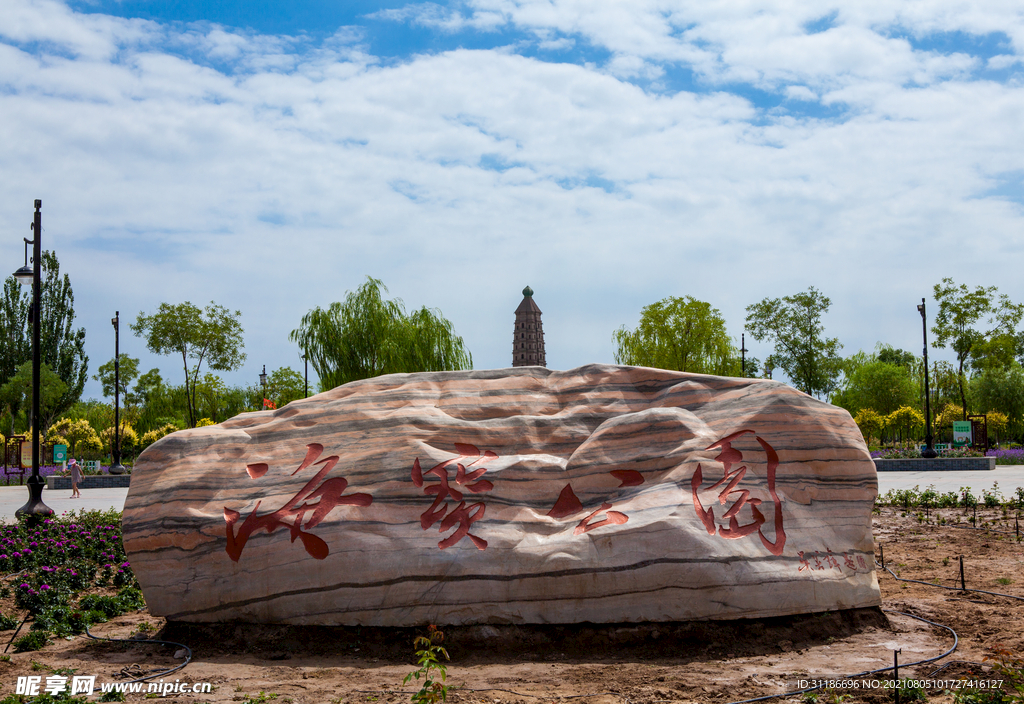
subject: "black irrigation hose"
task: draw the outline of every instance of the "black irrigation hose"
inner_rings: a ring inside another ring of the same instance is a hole
[[[5,648],[4,653],[6,653],[22,628],[31,616],[31,612],[29,612],[23,619],[9,641]]]
[[[984,663],[980,663],[972,661],[955,660],[951,660],[928,675],[926,679],[934,678],[936,675],[952,665],[959,664],[971,665],[975,666],[984,667]]]
[[[959,587],[953,587],[926,582],[919,580],[907,579],[899,577],[887,566],[883,567],[895,579],[899,581],[906,582],[916,583],[932,587],[955,591],[979,593],[996,596],[1009,598],[1024,601],[1024,597],[975,589],[966,589]],[[879,565],[877,559],[874,564]]]
[[[928,620],[908,613],[884,609],[887,613],[891,613],[909,617],[949,631],[954,636],[954,642],[951,648],[938,656],[931,658],[901,665],[908,668],[936,661],[946,657],[951,654],[957,649],[959,640],[956,632],[951,627]],[[814,687],[808,688],[733,702],[729,704],[744,704],[797,695],[820,689],[821,685]],[[882,668],[834,678],[838,680],[843,679],[854,679],[893,670],[892,665]]]
[[[85,632],[88,637],[95,640],[102,640],[116,642],[158,644],[177,646],[186,650],[186,657],[183,663],[175,667],[165,671],[158,672],[125,682],[124,684],[129,684],[148,680],[168,675],[184,668],[190,663],[193,654],[191,649],[186,645],[174,642],[158,640],[145,640],[123,639],[93,636],[86,625]]]

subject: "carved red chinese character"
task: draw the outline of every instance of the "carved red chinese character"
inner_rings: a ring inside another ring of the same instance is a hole
[[[839,564],[832,552],[830,548],[827,548],[827,553],[825,557],[826,562],[830,568],[839,569]]]
[[[724,476],[707,489],[713,490],[725,484],[718,496],[718,502],[724,506],[731,498],[734,502],[721,518],[729,520],[728,527],[721,527],[716,524],[713,506],[705,509],[698,496],[703,480],[703,468],[699,463],[691,480],[691,489],[696,513],[710,535],[717,533],[724,539],[739,539],[757,532],[761,542],[770,553],[777,556],[782,554],[786,539],[781,501],[776,492],[775,486],[776,472],[779,462],[777,452],[765,441],[755,434],[755,439],[765,452],[767,460],[767,486],[774,505],[774,519],[775,541],[770,541],[760,529],[767,519],[758,507],[762,504],[762,498],[751,498],[749,490],[736,488],[747,474],[748,466],[742,466],[732,470],[733,466],[743,461],[743,454],[731,445],[737,438],[748,433],[753,434],[752,430],[741,430],[709,446],[707,450],[718,449],[722,450],[714,459],[724,465]],[[751,522],[741,525],[738,520],[744,507],[749,508]]]
[[[320,482],[337,464],[339,457],[335,455],[316,461],[323,451],[323,445],[316,443],[308,444],[306,457],[292,475],[314,464],[323,466],[309,482],[280,509],[264,516],[256,515],[262,502],[258,501],[252,512],[244,520],[236,533],[234,528],[241,514],[224,506],[224,511],[227,533],[226,551],[231,559],[237,562],[251,534],[261,529],[270,533],[283,526],[289,529],[292,542],[300,538],[307,553],[316,559],[325,559],[329,553],[329,548],[321,538],[305,531],[314,527],[324,520],[331,510],[340,505],[350,505],[363,507],[371,505],[373,499],[369,494],[361,493],[342,495],[349,484],[345,478],[336,477]],[[264,463],[246,465],[246,471],[250,478],[259,479],[267,473],[268,465]],[[312,516],[305,520],[310,511]]]
[[[420,516],[421,528],[425,531],[438,522],[442,523],[438,531],[443,533],[459,525],[452,534],[438,543],[440,549],[451,547],[467,536],[479,550],[487,548],[487,541],[469,532],[470,525],[483,518],[486,507],[482,501],[466,506],[463,492],[480,493],[494,489],[490,481],[479,479],[488,469],[482,466],[472,471],[466,471],[478,463],[496,459],[497,455],[491,451],[480,452],[474,445],[454,443],[459,456],[442,462],[423,473],[418,457],[414,462],[411,475],[414,486],[424,487],[425,477],[436,476],[440,482],[431,484],[423,490],[426,495],[436,495],[432,505]],[[455,465],[455,484],[462,489],[457,489],[450,484],[449,468]],[[461,503],[448,514],[448,497]]]
[[[581,520],[574,529],[574,535],[579,535],[607,525],[622,525],[628,521],[628,516],[621,512],[608,510],[614,506],[610,503],[603,502],[599,508]],[[567,484],[563,488],[554,506],[546,515],[556,519],[571,517],[583,511],[583,505],[573,490],[571,484]],[[645,481],[642,475],[634,470],[614,470],[609,473],[620,482],[619,488],[642,485]],[[598,515],[604,513],[605,519],[598,521],[594,520]]]
[[[858,555],[857,558],[858,563],[860,567],[866,569],[867,567],[864,559],[863,556]]]
[[[844,553],[844,562],[845,566],[855,571],[857,568],[854,562],[852,556],[848,553]]]
[[[798,572],[806,570],[810,572],[811,568],[809,561],[805,557],[804,551],[800,551],[798,554],[801,566],[799,567]]]

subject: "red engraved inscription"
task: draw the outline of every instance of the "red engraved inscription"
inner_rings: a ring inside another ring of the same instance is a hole
[[[774,505],[774,517],[775,541],[770,541],[760,529],[767,519],[759,508],[763,499],[751,497],[751,491],[737,487],[747,474],[748,466],[732,467],[743,461],[743,454],[731,445],[736,439],[748,433],[753,434],[752,430],[740,430],[711,445],[707,449],[720,449],[720,453],[714,458],[724,466],[724,476],[707,489],[712,490],[722,487],[718,495],[718,502],[724,506],[730,499],[734,502],[721,518],[728,519],[728,527],[717,526],[713,506],[705,509],[698,496],[703,484],[703,468],[699,463],[691,480],[691,489],[696,513],[710,535],[718,535],[726,539],[737,539],[757,533],[761,542],[770,553],[777,556],[782,554],[786,539],[781,502],[775,490],[776,471],[780,460],[774,448],[756,434],[755,439],[765,452],[767,460],[767,486]],[[744,508],[749,509],[750,522],[743,524],[739,523]]]
[[[258,501],[252,512],[246,517],[236,532],[234,528],[241,514],[224,506],[227,535],[226,550],[230,558],[237,562],[251,534],[263,528],[271,534],[278,528],[285,527],[290,531],[291,542],[300,539],[308,554],[317,559],[325,559],[330,552],[325,540],[305,531],[319,525],[336,506],[347,505],[365,507],[372,504],[372,496],[364,493],[343,495],[348,483],[345,478],[335,477],[321,481],[337,464],[339,458],[336,454],[317,461],[323,451],[323,445],[316,443],[308,444],[306,457],[296,470],[292,472],[292,476],[312,465],[323,465],[314,477],[282,507],[275,512],[262,516],[257,515],[262,502]],[[248,465],[246,470],[250,478],[257,479],[265,475],[269,469],[267,464],[260,463]]]
[[[628,516],[621,512],[608,510],[614,506],[610,503],[602,503],[600,507],[581,520],[574,529],[574,535],[579,535],[607,525],[622,525],[628,521]],[[571,484],[566,484],[561,491],[553,507],[546,515],[559,520],[576,515],[585,509],[573,490]],[[621,482],[619,488],[630,486],[637,486],[643,484],[645,480],[641,474],[634,470],[614,470],[608,473]],[[601,513],[605,514],[604,520],[595,521],[596,517]]]
[[[497,455],[489,450],[481,453],[477,447],[469,444],[454,443],[459,456],[442,462],[423,472],[418,457],[414,462],[410,476],[415,486],[423,488],[428,477],[437,477],[438,483],[432,482],[424,488],[424,494],[435,496],[433,503],[420,517],[421,529],[426,530],[440,521],[439,533],[456,528],[453,533],[438,543],[439,549],[445,549],[456,544],[464,537],[468,537],[478,549],[483,550],[487,548],[487,541],[469,532],[471,525],[484,517],[486,506],[482,501],[467,505],[464,500],[464,492],[478,494],[494,489],[491,481],[480,479],[488,468],[481,466],[471,469],[474,465],[495,459]],[[448,498],[461,503],[449,513]],[[450,468],[455,468],[454,487],[450,482]]]
[[[857,567],[853,560],[852,556],[848,553],[844,553],[844,565],[852,570],[856,571]]]

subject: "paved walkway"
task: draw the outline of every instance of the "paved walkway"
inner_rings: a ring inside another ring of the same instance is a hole
[[[112,508],[121,511],[129,488],[97,488],[93,489],[81,489],[81,499],[70,499],[71,490],[43,490],[43,501],[59,515],[65,512],[82,509],[90,510],[95,509],[104,511]],[[28,489],[22,485],[0,486],[0,520],[9,522],[15,520],[15,512],[28,501]]]
[[[1017,487],[1024,487],[1024,465],[1012,466],[1000,466],[990,471],[878,472],[878,487],[880,494],[892,489],[908,489],[916,486],[923,490],[932,484],[939,493],[958,491],[962,487],[969,487],[974,495],[980,498],[982,489],[990,489],[996,481],[1004,499],[1013,496]],[[81,489],[81,499],[70,499],[70,490],[43,490],[43,501],[58,514],[82,508],[104,510],[112,508],[122,511],[128,488],[97,488],[93,489]],[[28,494],[25,486],[16,485],[7,487],[0,485],[0,521],[14,521],[16,510],[27,502]]]
[[[878,472],[878,493],[884,493],[891,489],[908,489],[918,486],[922,491],[932,484],[939,493],[956,492],[962,487],[971,488],[971,493],[980,498],[982,489],[992,489],[993,483],[998,482],[998,488],[1004,499],[1014,496],[1016,488],[1024,486],[1024,465],[1004,465],[988,471],[950,471],[906,472],[888,471]]]

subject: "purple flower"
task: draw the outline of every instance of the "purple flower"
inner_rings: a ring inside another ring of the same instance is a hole
[[[50,586],[47,584],[43,584],[40,589],[42,590],[40,591],[46,591],[50,589]]]

